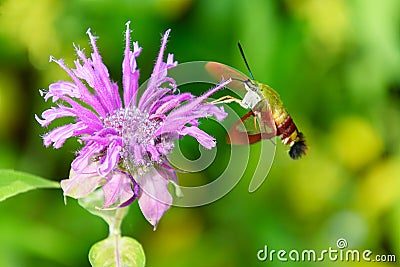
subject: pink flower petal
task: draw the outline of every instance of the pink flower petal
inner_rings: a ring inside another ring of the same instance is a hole
[[[84,147],[78,152],[78,155],[71,164],[71,169],[75,171],[78,171],[83,169],[87,167],[92,161],[94,156],[99,153],[103,150],[103,146],[98,144],[99,143],[90,143],[92,144],[88,144]]]
[[[113,84],[110,79],[108,69],[104,64],[101,57],[96,44],[96,38],[91,33],[90,29],[88,29],[87,33],[89,37],[93,52],[91,55],[91,59],[90,64],[93,69],[94,77],[94,84],[93,88],[95,89],[97,93],[103,95],[102,99],[104,104],[107,108],[109,114],[116,110],[121,108],[121,101],[120,96],[118,91],[118,87]]]
[[[137,181],[141,189],[141,193],[138,200],[140,208],[147,221],[153,225],[155,230],[157,225],[159,221],[163,215],[169,208],[172,203],[172,198],[168,190],[168,179],[165,179],[155,168],[151,168],[144,175],[139,177]]]
[[[108,145],[106,155],[104,156],[105,160],[100,165],[98,171],[100,175],[105,176],[117,167],[120,158],[119,154],[122,148],[121,147],[117,142],[118,141],[114,140]]]
[[[74,83],[66,81],[61,81],[54,83],[49,86],[49,90],[46,94],[44,98],[46,102],[51,96],[52,98],[53,103],[54,102],[58,101],[60,96],[66,96],[74,98],[81,98],[81,93],[80,93],[78,88]]]
[[[61,186],[64,192],[64,196],[68,196],[74,198],[82,198],[87,196],[87,195],[106,182],[105,178],[98,175],[97,170],[98,166],[98,162],[93,162],[82,169],[78,172],[74,172],[71,167],[70,178],[61,181]]]
[[[74,117],[76,116],[74,112],[69,108],[62,106],[61,106],[57,108],[55,107],[50,108],[52,109],[45,110],[42,114],[42,116],[43,120],[38,117],[40,116],[35,115],[35,119],[40,123],[42,127],[48,126],[50,123],[56,119],[64,117]]]
[[[65,141],[67,139],[73,136],[75,131],[86,129],[87,125],[81,122],[78,122],[74,124],[69,124],[58,127],[54,129],[45,135],[43,138],[45,146],[47,147],[52,143],[53,143],[53,147],[57,149],[61,147]]]
[[[125,107],[131,105],[136,104],[136,96],[138,87],[139,71],[137,69],[136,58],[140,55],[142,48],[138,46],[138,42],[133,42],[133,52],[131,51],[130,46],[130,35],[131,31],[129,27],[130,22],[126,22],[125,43],[125,47],[124,58],[122,66],[123,70],[123,81],[124,99],[124,103]]]
[[[190,127],[186,127],[184,128],[180,131],[178,132],[182,135],[189,135],[193,137],[203,146],[208,149],[210,149],[216,145],[216,143],[215,138],[214,138],[198,128],[199,127],[192,126]]]
[[[105,198],[105,202],[103,208],[107,208],[111,206],[118,206],[124,203],[133,197],[134,193],[131,186],[131,182],[128,176],[121,172],[114,172],[109,174],[108,182],[102,187],[104,194]]]

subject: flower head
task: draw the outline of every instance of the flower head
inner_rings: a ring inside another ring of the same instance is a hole
[[[76,153],[76,157],[71,164],[70,178],[60,182],[65,196],[81,198],[101,187],[105,197],[103,208],[127,206],[137,198],[143,214],[150,223],[155,227],[162,216],[172,203],[172,198],[167,189],[170,180],[177,182],[176,173],[167,160],[167,156],[174,147],[174,139],[187,135],[194,137],[200,144],[209,149],[215,146],[215,139],[198,127],[200,118],[213,116],[218,120],[223,120],[226,115],[223,109],[203,101],[216,91],[224,87],[229,81],[224,82],[199,97],[186,93],[179,93],[175,80],[167,76],[167,71],[178,64],[173,58],[173,54],[168,54],[166,62],[162,61],[170,29],[163,36],[160,50],[151,76],[143,94],[138,98],[138,87],[139,71],[135,62],[142,49],[137,42],[133,42],[131,50],[130,30],[128,21],[125,36],[126,41],[122,71],[122,80],[123,98],[120,97],[118,85],[110,80],[107,68],[103,63],[91,31],[87,31],[93,51],[88,59],[80,48],[75,47],[78,59],[74,61],[76,68],[68,68],[63,60],[49,59],[59,65],[70,77],[72,81],[59,81],[51,84],[46,92],[40,91],[46,102],[50,98],[56,106],[44,111],[40,117],[36,115],[36,120],[44,127],[60,117],[72,117],[74,122],[55,128],[43,136],[44,145],[48,148],[52,143],[54,148],[60,148],[68,138],[77,137],[83,147]]]

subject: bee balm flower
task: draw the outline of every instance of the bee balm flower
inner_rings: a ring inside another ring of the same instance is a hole
[[[198,127],[200,118],[213,116],[218,120],[223,120],[226,115],[223,109],[204,101],[216,91],[224,87],[230,80],[224,82],[199,97],[186,93],[179,93],[175,80],[167,76],[167,70],[177,65],[173,58],[173,54],[168,54],[166,62],[162,61],[170,29],[164,34],[158,57],[144,93],[138,98],[138,87],[139,71],[135,62],[142,49],[137,42],[133,42],[131,51],[130,30],[128,21],[125,35],[126,43],[122,68],[122,80],[123,98],[120,97],[118,85],[110,80],[107,68],[103,63],[93,35],[87,31],[93,51],[90,58],[86,57],[82,50],[75,47],[78,57],[75,61],[75,68],[68,68],[62,60],[50,59],[58,64],[70,77],[72,81],[59,81],[50,85],[48,91],[41,93],[45,100],[51,99],[56,106],[44,111],[40,117],[36,115],[36,120],[44,127],[60,117],[72,117],[74,122],[57,127],[43,136],[44,145],[48,148],[52,143],[54,148],[60,148],[68,138],[76,137],[83,146],[71,164],[70,178],[60,182],[65,196],[81,199],[101,186],[105,197],[103,208],[127,206],[137,198],[142,212],[147,220],[155,227],[172,202],[172,198],[167,189],[169,181],[177,182],[176,173],[167,160],[167,156],[174,147],[174,139],[187,135],[194,137],[200,144],[209,149],[215,146],[215,139]]]

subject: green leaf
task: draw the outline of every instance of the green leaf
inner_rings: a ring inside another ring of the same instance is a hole
[[[89,260],[92,266],[97,267],[117,266],[120,267],[122,266],[127,267],[141,267],[145,266],[145,256],[144,251],[140,243],[134,239],[129,237],[122,237],[118,235],[114,235],[97,243],[92,246],[89,252]]]
[[[20,172],[14,170],[4,169],[0,169],[0,201],[4,200],[15,195],[31,190],[41,188],[61,188],[58,182],[53,181],[37,176],[28,173]]]

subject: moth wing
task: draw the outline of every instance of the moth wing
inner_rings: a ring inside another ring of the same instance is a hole
[[[242,95],[248,90],[246,90],[244,82],[250,79],[239,71],[231,67],[221,63],[217,62],[206,62],[205,67],[206,71],[218,82],[231,78],[232,78],[232,82],[231,82],[226,86],[231,89],[235,92],[241,95]]]
[[[235,122],[228,132],[228,138],[227,136],[228,143],[237,144],[252,144],[264,139],[269,139],[276,136],[276,127],[269,102],[266,98],[262,98],[262,100],[250,111],[239,120]],[[230,88],[243,97],[249,94],[245,86],[245,81],[249,80],[249,78],[234,68],[218,62],[208,62],[204,65],[206,70],[212,77],[218,81],[225,79],[232,78],[232,82],[226,86]]]
[[[254,111],[250,111],[240,119],[234,123],[230,129],[229,128],[227,139],[227,143],[238,145],[252,144],[257,142],[261,140],[261,134],[257,128],[256,128],[254,123],[256,118],[253,112]]]
[[[265,98],[258,104],[260,105],[256,107],[255,113],[257,117],[261,135],[262,135],[262,139],[269,139],[275,137],[277,133],[277,130],[275,122],[272,113],[271,107],[267,99]]]
[[[250,111],[244,115],[241,119],[234,123],[228,132],[227,142],[233,144],[238,145],[251,144],[255,143],[263,139],[270,139],[276,136],[276,127],[271,111],[268,101],[265,98],[255,109]]]

